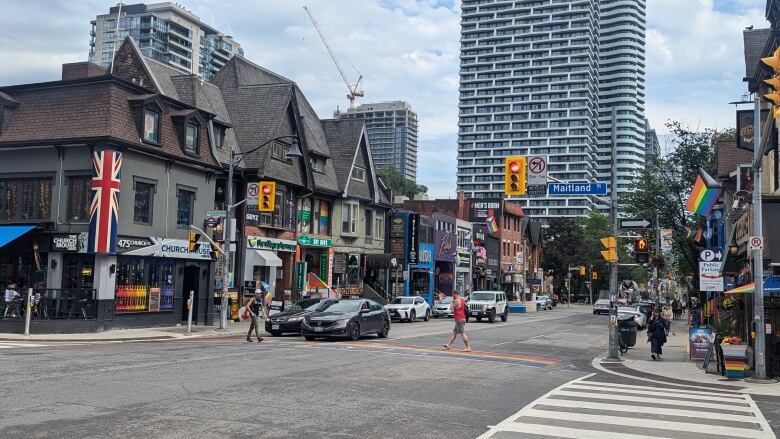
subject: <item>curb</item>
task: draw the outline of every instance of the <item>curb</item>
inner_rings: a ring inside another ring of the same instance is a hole
[[[130,341],[139,341],[162,340],[176,339],[178,337],[172,336],[147,336],[145,337],[112,338],[100,339],[45,339],[39,338],[31,339],[23,338],[25,339],[15,338],[0,338],[0,342],[31,342],[35,343],[39,342],[52,343],[94,343],[107,342]]]

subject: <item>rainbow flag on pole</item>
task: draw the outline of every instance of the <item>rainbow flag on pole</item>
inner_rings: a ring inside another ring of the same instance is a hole
[[[493,233],[497,232],[498,228],[497,222],[494,216],[493,216],[486,218],[486,224],[488,232],[489,233],[493,234]]]
[[[699,173],[696,179],[692,190],[686,204],[686,211],[708,217],[718,200],[723,190],[722,186],[705,171],[700,168]]]

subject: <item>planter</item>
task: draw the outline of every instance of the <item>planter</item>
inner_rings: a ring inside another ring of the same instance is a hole
[[[744,378],[745,363],[746,357],[746,351],[747,345],[743,344],[720,344],[721,348],[723,352],[723,356],[725,367],[726,376],[731,379]]]

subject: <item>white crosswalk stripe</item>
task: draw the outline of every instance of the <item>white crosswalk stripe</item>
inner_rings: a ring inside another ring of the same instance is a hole
[[[24,348],[45,347],[49,345],[43,344],[24,343],[10,342],[0,342],[0,349]]]
[[[707,439],[736,438],[771,439],[776,437],[760,410],[749,395],[735,392],[700,388],[681,389],[659,385],[628,385],[587,380],[590,375],[570,382],[557,388],[524,407],[517,413],[491,428],[477,439],[508,439],[553,437],[560,438],[604,439],[675,438]]]

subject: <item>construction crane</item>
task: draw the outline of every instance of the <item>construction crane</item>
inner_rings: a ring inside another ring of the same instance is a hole
[[[318,23],[307,6],[303,6],[306,12],[319,35],[328,53],[335,65],[349,91],[347,97],[350,103],[350,108],[354,108],[354,102],[357,97],[363,97],[364,93],[362,89],[362,84],[363,76],[353,65],[352,68],[358,73],[358,80],[352,85],[347,78],[332,49]]]

